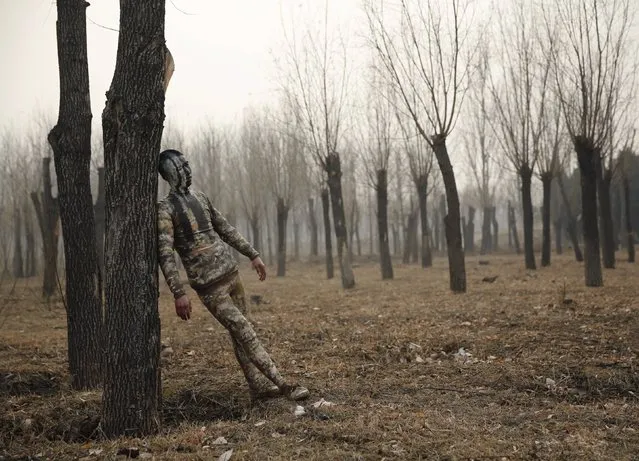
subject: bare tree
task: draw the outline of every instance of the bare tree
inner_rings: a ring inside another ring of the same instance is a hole
[[[73,389],[84,389],[97,387],[101,383],[103,326],[102,309],[102,294],[100,280],[100,268],[97,255],[95,226],[90,179],[91,145],[91,122],[92,118],[89,91],[89,77],[86,30],[86,10],[88,3],[83,0],[57,0],[57,36],[60,84],[60,102],[58,120],[47,137],[54,153],[58,187],[58,200],[64,240],[69,369]]]
[[[363,166],[370,185],[375,190],[377,205],[377,225],[380,254],[380,266],[382,279],[392,279],[394,275],[390,250],[388,230],[389,178],[389,163],[394,145],[393,139],[397,130],[394,122],[394,108],[390,99],[391,95],[388,86],[384,84],[373,74],[369,92],[365,95],[368,102],[366,106],[366,123],[362,123],[363,129],[360,147],[361,162]],[[371,243],[373,237],[371,232]]]
[[[544,114],[549,87],[550,59],[544,51],[542,37],[538,32],[539,25],[533,20],[538,17],[533,6],[522,0],[518,0],[502,6],[500,26],[502,47],[500,56],[502,64],[499,69],[494,66],[491,78],[491,91],[496,110],[496,116],[493,124],[504,154],[521,179],[525,264],[527,269],[536,269],[533,241],[532,177],[539,158],[540,140],[544,127]]]
[[[488,43],[484,42],[477,59],[476,66],[468,96],[469,100],[467,112],[470,127],[464,130],[463,138],[469,169],[477,192],[479,204],[482,208],[483,213],[482,234],[480,253],[484,254],[496,249],[497,231],[492,232],[496,219],[495,195],[499,180],[499,166],[496,157],[498,147],[490,127],[489,120],[494,117],[494,110],[491,100],[489,85],[489,64]]]
[[[581,176],[582,207],[585,263],[585,286],[603,286],[603,280],[599,247],[600,234],[597,223],[597,195],[598,169],[601,165],[600,156],[609,144],[610,126],[618,106],[619,91],[624,82],[625,60],[632,51],[629,46],[629,33],[632,19],[631,0],[560,0],[547,7],[545,16],[549,40],[556,44],[551,50],[556,85],[567,128],[577,154]]]
[[[457,292],[466,292],[466,276],[464,252],[462,245],[460,204],[455,176],[447,146],[447,139],[453,129],[465,92],[470,62],[463,64],[462,54],[467,42],[470,26],[465,23],[467,10],[460,0],[454,0],[450,2],[401,0],[399,7],[399,35],[395,36],[385,22],[383,9],[376,6],[372,0],[367,2],[366,10],[372,43],[387,77],[397,92],[403,111],[414,123],[418,133],[433,150],[439,165],[446,192],[447,212],[445,219],[451,290]]]
[[[329,9],[326,1],[320,31],[316,32],[309,26],[299,44],[295,32],[295,25],[290,33],[285,30],[286,40],[288,49],[286,59],[291,70],[285,77],[284,90],[290,102],[301,118],[309,151],[317,163],[325,173],[333,219],[342,284],[343,289],[350,289],[356,285],[348,248],[348,237],[342,189],[342,160],[340,154],[340,143],[344,121],[344,113],[348,82],[348,63],[345,44],[340,40],[336,46],[329,35]]]
[[[286,272],[287,248],[287,230],[289,213],[295,204],[301,190],[300,180],[302,179],[305,168],[303,146],[297,136],[300,121],[286,104],[282,104],[282,113],[271,117],[267,122],[265,131],[265,156],[264,160],[266,183],[274,197],[276,202],[277,232],[277,276],[285,276]]]
[[[618,159],[618,166],[620,174],[621,184],[623,193],[625,232],[626,247],[628,255],[628,262],[635,263],[635,244],[634,232],[632,223],[631,208],[631,198],[630,187],[632,162],[636,162],[637,156],[634,154],[633,147],[634,142],[631,141],[624,148],[621,152]]]
[[[102,116],[106,175],[106,230],[105,261],[106,277],[105,298],[106,340],[104,385],[101,427],[107,436],[140,436],[159,431],[160,426],[161,384],[159,363],[160,347],[160,321],[158,308],[157,207],[158,181],[158,163],[164,120],[164,91],[169,79],[165,72],[167,53],[164,36],[165,0],[120,0],[120,29],[115,70]]]

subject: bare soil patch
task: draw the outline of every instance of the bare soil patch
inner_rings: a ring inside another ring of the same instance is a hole
[[[377,265],[362,260],[356,268],[357,288],[342,291],[338,278],[326,281],[322,264],[290,264],[288,277],[259,282],[244,264],[242,273],[249,295],[260,296],[258,304],[252,304],[252,317],[260,335],[284,374],[310,388],[312,397],[303,403],[306,414],[295,416],[295,403],[280,399],[251,405],[244,380],[226,334],[194,296],[194,319],[184,323],[174,314],[172,300],[162,281],[161,311],[163,344],[163,432],[147,439],[102,440],[99,429],[100,392],[71,392],[66,367],[66,322],[64,308],[59,299],[49,306],[38,298],[37,280],[19,281],[11,295],[5,283],[0,293],[0,460],[35,459],[176,459],[183,460],[216,459],[224,452],[233,449],[231,460],[488,460],[631,460],[639,457],[639,373],[637,369],[639,292],[639,267],[620,260],[616,269],[604,271],[605,287],[595,289],[583,287],[583,267],[567,256],[554,256],[552,267],[530,272],[523,269],[523,256],[467,257],[469,293],[457,296],[448,291],[448,271],[443,257],[430,269],[395,264],[396,280],[382,282]],[[334,404],[314,407],[322,399]]]

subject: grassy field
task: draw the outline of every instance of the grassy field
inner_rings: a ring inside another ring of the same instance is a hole
[[[233,449],[230,460],[605,460],[639,460],[639,373],[637,369],[639,296],[639,267],[619,260],[617,269],[604,271],[605,287],[591,290],[583,286],[583,268],[567,255],[553,260],[553,267],[525,272],[522,256],[484,257],[490,264],[479,264],[479,257],[467,257],[468,294],[454,295],[448,291],[448,271],[441,257],[433,269],[396,265],[394,281],[381,281],[378,266],[363,262],[356,268],[357,288],[344,292],[338,278],[326,281],[322,265],[291,265],[288,277],[260,283],[245,263],[242,271],[249,295],[261,295],[263,303],[251,306],[253,319],[261,337],[284,374],[312,390],[310,399],[302,403],[307,413],[295,416],[295,404],[281,398],[251,406],[247,389],[226,334],[194,296],[194,319],[185,323],[174,314],[172,300],[162,280],[161,312],[164,349],[163,359],[164,425],[161,435],[144,439],[101,440],[95,428],[100,409],[100,392],[71,392],[66,369],[66,320],[61,302],[48,305],[39,299],[38,281],[18,282],[12,295],[6,280],[0,294],[0,459],[126,459],[116,454],[130,447],[138,449],[140,459],[213,460]],[[492,284],[481,279],[498,276]]]

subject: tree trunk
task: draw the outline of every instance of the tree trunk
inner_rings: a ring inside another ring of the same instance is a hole
[[[566,221],[566,229],[571,240],[575,256],[577,262],[582,262],[584,259],[580,246],[577,230],[577,221],[572,211],[569,199],[563,181],[563,172],[560,172],[557,177],[557,181],[564,206],[564,213]]]
[[[508,201],[508,209],[509,229],[510,227],[509,235],[512,239],[513,244],[517,255],[521,253],[520,241],[518,235],[516,215],[515,210],[510,201]]]
[[[551,261],[551,234],[550,230],[551,222],[550,210],[551,202],[551,198],[552,174],[548,172],[544,172],[540,174],[542,183],[543,191],[542,224],[543,222],[542,238],[542,250],[541,263],[542,267],[550,266]]]
[[[398,255],[401,251],[399,239],[399,231],[396,225],[395,224],[391,224],[391,229],[393,244],[393,253],[394,255]]]
[[[101,278],[102,282],[104,279],[104,246],[105,224],[105,174],[104,167],[98,167],[98,192],[95,204],[94,205],[95,227],[97,255]]]
[[[445,137],[437,136],[433,140],[433,146],[435,155],[437,159],[442,176],[446,192],[447,206],[448,214],[444,217],[446,240],[448,252],[450,283],[450,289],[457,293],[466,292],[466,278],[464,250],[462,246],[462,239],[460,223],[461,219],[460,206],[459,199],[454,172],[447,149]]]
[[[494,205],[491,209],[492,231],[492,242],[491,251],[497,251],[499,248],[499,224],[497,218],[497,209]]]
[[[106,316],[107,346],[101,427],[107,436],[144,436],[158,431],[160,427],[161,384],[159,363],[160,343],[160,320],[158,310],[157,217],[158,163],[164,119],[164,75],[167,52],[164,36],[165,0],[121,0],[119,38],[115,70],[102,117],[106,176]]]
[[[522,202],[524,237],[525,267],[529,270],[535,270],[536,266],[534,250],[533,217],[532,192],[532,170],[528,164],[522,164],[519,170],[519,174],[521,179]]]
[[[447,249],[446,236],[446,226],[445,224],[447,211],[446,210],[446,195],[442,194],[440,197],[439,210],[439,222],[441,226],[440,238],[439,245],[440,251],[445,252]]]
[[[610,269],[615,268],[615,242],[611,204],[611,198],[610,194],[612,178],[612,170],[603,167],[602,162],[599,156],[595,161],[597,172],[597,182],[599,210],[600,220],[599,218],[601,236],[603,263],[604,267]]]
[[[443,221],[440,217],[438,209],[434,207],[433,213],[434,231],[434,238],[435,244],[432,248],[436,251],[441,251],[439,246],[441,241],[440,236],[440,223]]]
[[[281,197],[278,197],[276,206],[277,224],[277,277],[283,277],[286,273],[286,256],[287,234],[287,225],[289,208]]]
[[[491,251],[492,247],[492,242],[491,227],[492,223],[491,216],[492,208],[488,206],[484,206],[483,209],[482,235],[481,242],[480,254],[483,255]]]
[[[476,209],[470,205],[468,208],[468,221],[467,225],[463,226],[464,230],[464,247],[467,252],[474,252],[474,232],[475,228],[474,219],[476,213]]]
[[[42,160],[42,170],[43,190],[40,194],[33,192],[31,196],[38,220],[41,232],[43,244],[44,268],[42,293],[44,297],[49,298],[55,293],[57,285],[57,265],[59,230],[59,217],[58,200],[52,196],[52,189],[50,171],[50,165],[51,159],[45,156]]]
[[[579,136],[574,138],[574,144],[577,155],[581,177],[582,220],[584,244],[584,265],[585,285],[589,287],[596,287],[603,286],[603,281],[600,255],[599,234],[597,218],[597,175],[595,163],[598,159],[594,148],[590,140]]]
[[[404,239],[403,258],[402,260],[403,264],[409,264],[411,261],[411,256],[415,253],[413,250],[414,243],[416,240],[413,236],[414,233],[416,233],[417,223],[417,214],[418,210],[414,208],[411,199],[410,211],[406,219],[406,224],[404,230]]]
[[[255,251],[261,252],[262,248],[261,247],[261,242],[260,227],[259,218],[255,212],[249,219],[249,223],[251,230],[251,234],[253,238],[253,247],[257,250]]]
[[[14,243],[13,266],[14,278],[22,278],[25,276],[22,245],[22,231],[23,227],[21,218],[22,214],[20,208],[15,204],[14,209],[15,222],[14,220]]]
[[[368,194],[368,204],[369,238],[369,255],[372,256],[375,254],[374,243],[374,228],[373,217],[374,213],[373,206],[372,194]],[[388,197],[386,200],[388,201]],[[388,228],[387,231],[388,233]]]
[[[382,279],[392,279],[394,276],[390,252],[388,234],[388,181],[386,169],[378,169],[377,174],[376,192],[377,200],[377,220],[379,241],[380,257],[380,262]]]
[[[299,261],[300,257],[300,226],[297,215],[294,211],[293,216],[293,233],[294,253],[293,257],[294,261]]]
[[[355,287],[355,278],[352,267],[348,244],[348,236],[347,232],[341,180],[342,174],[339,154],[332,152],[326,156],[326,172],[328,176],[327,182],[330,194],[334,228],[336,237],[338,260],[340,269],[342,285],[343,289],[349,289]]]
[[[621,244],[621,240],[623,213],[623,187],[619,182],[615,181],[614,187],[611,187],[611,194],[612,220],[614,247],[614,251],[618,250]]]
[[[635,263],[634,231],[633,230],[631,212],[631,206],[630,202],[631,198],[629,177],[625,176],[622,178],[623,186],[624,208],[626,231],[628,262]]]
[[[332,279],[334,276],[334,267],[332,251],[332,239],[330,215],[330,200],[328,188],[323,188],[321,192],[321,197],[323,212],[325,247],[325,255],[327,279]]]
[[[58,191],[58,199],[64,244],[65,263],[69,369],[72,387],[77,390],[95,388],[101,383],[102,376],[103,336],[102,300],[94,218],[90,179],[91,143],[91,124],[92,118],[90,100],[86,29],[86,9],[89,4],[82,0],[57,0],[57,35],[60,88],[60,100],[58,120],[47,137],[54,154]]]
[[[419,204],[421,224],[421,262],[422,268],[432,267],[432,253],[430,245],[430,239],[429,232],[427,207],[428,189],[428,178],[426,174],[422,174],[415,179],[415,183],[417,190]]]
[[[318,225],[314,206],[314,202],[313,198],[309,198],[308,201],[309,223],[310,231],[310,257],[318,257]]]

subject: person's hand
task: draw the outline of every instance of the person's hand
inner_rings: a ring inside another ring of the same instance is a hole
[[[175,306],[176,314],[183,320],[190,320],[191,310],[192,312],[190,300],[186,294],[174,300],[175,302]]]
[[[264,281],[266,277],[266,267],[265,265],[259,256],[254,259],[251,262],[253,268],[257,273],[260,281]]]

